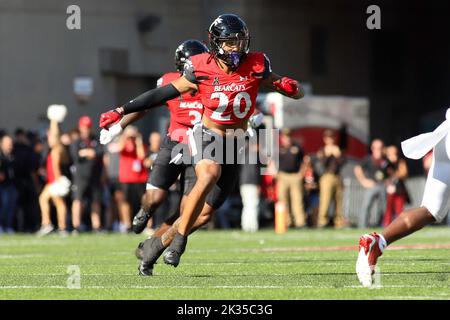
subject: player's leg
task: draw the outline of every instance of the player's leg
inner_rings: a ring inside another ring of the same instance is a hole
[[[167,218],[154,232],[147,240],[151,239],[152,238],[158,238],[160,239],[163,234],[169,229],[173,226],[174,222],[179,218],[180,208],[177,212]],[[141,260],[143,259],[143,255],[144,245],[145,241],[141,241],[135,251],[135,254],[138,259]],[[182,196],[181,205],[185,200],[186,196]],[[161,250],[161,253],[157,255],[159,257],[162,252]],[[169,244],[163,248],[166,248],[170,243]]]
[[[208,223],[211,219],[215,210],[212,206],[207,203],[205,203],[203,208],[201,212],[195,221],[191,229],[190,230],[189,234],[193,233]],[[179,217],[167,230],[161,237],[162,242],[165,247],[168,247],[173,240],[178,229],[178,227],[181,222],[181,217]]]
[[[184,170],[181,175],[181,180],[180,180],[182,192],[183,195],[181,199],[178,212],[167,218],[161,226],[157,229],[153,235],[153,237],[160,237],[165,234],[167,230],[172,229],[173,235],[166,235],[166,239],[171,239],[165,246],[166,247],[170,244],[177,229],[180,221],[179,217],[184,208],[185,203],[188,195],[194,186],[197,180],[194,166],[186,166]],[[205,208],[199,216],[196,221],[193,228],[197,225],[197,220],[202,220],[202,216],[205,214]],[[205,204],[205,207],[208,207],[208,204]],[[178,222],[175,224],[176,220]]]
[[[217,210],[223,203],[236,186],[239,175],[239,164],[233,163],[235,164],[223,164],[221,167],[221,174],[220,178],[214,186],[213,184],[212,190],[206,195],[205,201],[211,208],[203,207],[201,216],[203,216],[202,221],[195,221],[198,223],[191,229],[197,228],[206,223],[211,217],[213,210],[211,209]],[[175,266],[179,263],[179,256],[181,255],[174,254],[175,259],[172,259],[172,253],[171,249],[173,245],[180,233],[178,232],[175,236],[164,258],[164,262]],[[183,216],[186,211],[186,207],[182,212],[180,226],[182,225],[184,216]],[[192,196],[192,191],[191,191],[185,205],[187,206]],[[197,172],[197,182],[201,176]],[[188,232],[191,233],[192,229]],[[179,226],[178,230],[180,230]]]
[[[177,266],[181,256],[184,252],[187,242],[187,237],[193,226],[205,203],[206,197],[219,179],[221,174],[221,165],[214,161],[209,159],[202,159],[196,164],[195,169],[197,180],[186,201],[182,212],[181,213],[181,218],[176,235],[174,237],[164,258],[165,263]]]
[[[164,251],[172,242],[178,232],[178,228],[181,221],[179,216],[175,221],[171,222],[166,220],[165,222],[151,237],[140,244],[136,251],[136,256],[142,260],[139,267],[139,274],[148,276],[152,274],[153,266]],[[192,228],[190,233],[194,232],[199,228],[209,222],[212,216],[214,209],[209,204],[205,203],[204,207],[198,218],[196,220]]]
[[[165,221],[165,226],[163,226],[154,233],[152,237],[140,244],[136,251],[136,256],[142,260],[139,267],[139,273],[142,275],[152,275],[153,265],[164,251],[171,243],[177,233],[179,224],[182,220],[174,215]],[[232,189],[232,186],[236,184],[239,170],[238,165],[232,166],[224,166],[223,174],[206,198],[206,202],[200,214],[197,218],[190,232],[191,233],[195,231],[209,222],[215,210],[221,206]],[[197,177],[193,166],[187,166],[182,175],[183,179],[182,189],[184,194],[180,204],[180,212],[183,212],[187,197],[193,188],[197,180]],[[146,252],[145,258],[144,251]]]
[[[166,219],[159,227],[154,233],[152,236],[157,237],[161,237],[168,229],[172,227],[177,220],[179,220],[180,214],[181,209],[182,211],[183,204],[186,200],[187,196],[183,196],[181,201],[180,208],[177,212]]]
[[[183,195],[178,212],[168,218],[155,232],[151,237],[142,242],[140,242],[135,252],[137,258],[141,260],[138,270],[140,275],[148,276],[152,275],[153,270],[153,266],[169,244],[170,242],[165,245],[162,244],[161,236],[167,232],[178,218],[180,212],[183,208],[187,194],[191,191],[195,183],[196,179],[195,171],[193,166],[179,166],[174,169],[180,169],[180,173],[181,177],[180,182]],[[177,223],[173,228],[174,232],[173,233],[172,239],[176,232],[178,227]]]
[[[421,207],[401,213],[383,232],[383,235],[386,240],[387,245],[410,234],[422,228],[428,224],[435,222],[440,222],[444,219],[450,208],[450,136],[448,135],[434,147],[433,162],[428,174]]]
[[[222,165],[221,174],[220,178],[206,197],[206,204],[204,205],[200,214],[195,221],[189,232],[190,233],[194,232],[197,229],[209,222],[214,211],[216,209],[221,206],[235,185],[238,178],[239,170],[239,165],[235,164],[228,165]],[[199,179],[196,177],[206,177],[195,171],[194,171],[198,165],[194,166],[188,166],[185,171],[184,195],[190,194],[187,200],[192,200],[192,192]],[[177,220],[172,227],[157,241],[158,245],[155,245],[159,248],[168,246],[173,244],[173,240],[176,240],[177,236],[179,237],[179,226],[182,222],[182,218]],[[173,253],[170,248],[169,249],[164,258],[165,262],[176,266],[179,262],[180,253],[179,255],[178,252]],[[187,212],[185,207],[188,201],[181,201],[181,212]],[[153,258],[157,250],[156,247],[153,251]],[[185,247],[186,242],[185,240],[184,245]]]
[[[386,242],[386,245],[390,244],[415,232],[423,228],[423,227],[436,221],[436,219],[430,211],[425,207],[420,207],[405,211],[400,215],[390,224],[384,229],[382,234]]]
[[[154,213],[161,205],[166,199],[168,194],[167,190],[160,189],[156,187],[149,187],[147,183],[147,189],[143,198],[142,204],[140,209],[133,219],[132,225],[133,231],[137,234],[141,233],[146,227],[148,222],[152,217]]]
[[[171,163],[172,157],[172,150],[177,143],[166,138],[158,154],[152,167],[146,187],[146,193],[141,208],[134,218],[132,225],[133,231],[138,234],[144,230],[148,222],[155,212],[167,198],[169,189],[176,181],[185,168],[184,165]]]
[[[445,148],[450,144],[450,138],[448,135],[435,146],[433,156],[433,162],[428,174],[421,207],[406,211],[402,213],[380,234],[373,233],[361,236],[359,243],[359,253],[356,268],[357,274],[360,281],[364,286],[371,286],[376,264],[378,259],[382,254],[386,246],[419,230],[430,223],[442,221],[450,209],[450,147]]]
[[[139,271],[141,275],[152,275],[153,266],[164,251],[172,242],[178,232],[178,228],[181,221],[181,217],[178,217],[172,224],[168,224],[166,219],[165,226],[161,226],[151,237],[140,244],[136,251],[136,257],[142,260],[142,261],[139,267]],[[197,218],[190,232],[191,234],[209,222],[215,210],[209,204],[205,203],[203,210]]]

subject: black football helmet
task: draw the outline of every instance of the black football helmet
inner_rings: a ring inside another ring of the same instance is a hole
[[[249,51],[250,39],[249,31],[245,22],[239,17],[233,14],[223,14],[216,18],[209,28],[209,41],[211,54],[223,61],[227,65],[233,67],[237,67],[245,58]],[[223,49],[224,42],[226,46],[233,46],[236,50],[227,51]]]
[[[182,43],[178,47],[175,52],[175,62],[176,68],[178,72],[183,72],[186,60],[195,55],[207,52],[209,52],[208,47],[201,42],[200,41],[191,39],[192,40],[187,40]]]

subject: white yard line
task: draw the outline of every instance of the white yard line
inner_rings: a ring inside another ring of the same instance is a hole
[[[30,258],[41,257],[48,256],[45,254],[0,254],[0,259],[8,259],[25,258]]]

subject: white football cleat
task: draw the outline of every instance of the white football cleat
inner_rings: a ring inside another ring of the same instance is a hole
[[[380,248],[380,236],[374,232],[374,233],[362,235],[359,240],[359,251],[358,258],[356,264],[356,271],[358,278],[360,282],[364,287],[368,287],[372,286],[375,273],[375,268],[377,261],[378,257],[382,255],[382,252]]]

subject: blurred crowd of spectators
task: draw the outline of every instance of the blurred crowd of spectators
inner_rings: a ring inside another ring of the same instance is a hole
[[[62,235],[87,231],[97,232],[110,231],[125,233],[129,232],[133,215],[138,211],[150,169],[160,147],[161,135],[156,132],[151,133],[146,142],[136,127],[129,126],[117,140],[105,146],[100,145],[92,129],[92,120],[86,116],[79,119],[78,128],[60,134],[57,122],[52,121],[45,139],[33,133],[18,129],[12,135],[0,130],[0,233],[35,232],[41,236],[55,231]],[[322,148],[313,154],[305,154],[301,145],[295,142],[288,130],[282,130],[280,135],[279,170],[275,175],[261,175],[259,164],[242,165],[239,183],[234,192],[217,212],[209,228],[241,228],[246,231],[253,232],[264,226],[273,225],[275,203],[283,203],[287,227],[295,228],[314,227],[320,228],[332,226],[336,228],[355,226],[360,228],[387,225],[402,211],[410,198],[404,182],[408,175],[408,170],[405,160],[399,157],[399,149],[395,146],[385,146],[381,140],[371,141],[371,154],[354,167],[354,176],[364,189],[364,198],[357,223],[352,225],[345,217],[343,210],[344,188],[341,171],[347,160],[336,141],[335,133],[329,129],[324,132]],[[178,182],[173,187],[166,203],[158,209],[146,231],[149,233],[177,209],[179,188]],[[257,149],[258,145],[246,146]],[[375,204],[378,210],[371,210]]]
[[[52,120],[45,140],[31,132],[17,129],[13,136],[2,130],[0,136],[0,233],[27,232],[35,232],[39,235],[45,235],[55,231],[62,235],[87,231],[99,232],[106,231],[128,232],[131,225],[132,214],[139,209],[141,197],[144,193],[149,170],[159,148],[161,139],[159,133],[151,133],[148,145],[134,126],[126,128],[120,138],[106,146],[100,145],[92,129],[92,120],[86,116],[79,119],[78,127],[66,133],[60,133],[57,122]],[[157,215],[168,214],[167,207],[163,207],[155,216],[155,220],[161,221],[165,218]]]
[[[287,227],[294,228],[314,227],[319,228],[329,227],[340,228],[356,227],[361,228],[387,226],[404,210],[406,204],[410,202],[410,197],[404,181],[408,176],[408,170],[406,161],[400,157],[398,147],[394,145],[385,146],[380,139],[372,140],[370,147],[370,154],[353,166],[352,176],[363,190],[363,201],[359,204],[357,221],[350,221],[344,214],[344,195],[343,168],[349,161],[337,143],[336,133],[331,130],[324,130],[322,146],[316,153],[306,154],[299,143],[292,137],[290,130],[284,129],[280,133],[279,165],[278,172],[273,176],[260,176],[254,179],[254,186],[261,189],[260,194],[244,190],[247,186],[241,182],[241,196],[244,207],[241,224],[245,231],[246,202],[251,203],[253,207],[255,202],[259,204],[260,209],[259,216],[260,220],[264,217],[273,218],[276,203],[281,203],[285,214]],[[431,153],[424,158],[424,168],[430,167]],[[225,205],[224,211],[229,212],[229,206]],[[233,202],[232,197],[228,201]]]

